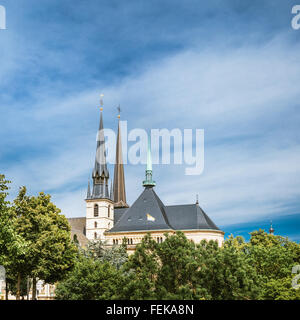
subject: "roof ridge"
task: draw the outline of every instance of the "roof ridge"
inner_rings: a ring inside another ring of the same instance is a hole
[[[170,205],[165,205],[165,207],[169,207],[182,206],[194,206],[198,205],[194,203],[192,204],[184,204]]]

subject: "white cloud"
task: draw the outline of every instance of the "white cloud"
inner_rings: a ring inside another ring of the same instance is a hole
[[[18,183],[34,185],[34,190],[46,189],[63,190],[65,186],[85,184],[81,179],[92,168],[94,147],[90,137],[96,133],[97,127],[88,127],[89,133],[82,135],[82,130],[76,127],[78,120],[92,118],[89,107],[97,104],[100,91],[104,91],[107,116],[113,113],[109,106],[116,106],[120,101],[124,108],[123,119],[127,119],[131,128],[139,127],[148,128],[204,128],[206,145],[205,171],[203,175],[196,177],[184,176],[184,166],[154,167],[158,193],[167,204],[194,202],[196,193],[199,193],[200,201],[204,209],[219,224],[225,224],[249,221],[264,216],[275,214],[294,213],[292,204],[299,198],[300,189],[299,182],[300,174],[299,169],[300,155],[297,143],[299,136],[296,124],[299,119],[299,113],[295,111],[295,105],[299,99],[300,65],[298,57],[299,45],[289,44],[281,36],[265,45],[256,47],[245,45],[239,48],[228,48],[224,51],[204,50],[194,48],[147,66],[142,73],[137,74],[133,73],[118,84],[102,88],[96,87],[79,92],[76,96],[51,97],[45,92],[39,92],[40,99],[34,107],[33,118],[43,123],[51,123],[56,129],[57,153],[44,160],[39,157],[6,168],[12,179]],[[54,198],[65,212],[70,216],[79,216],[83,209],[82,200],[83,190],[54,192]],[[141,190],[140,183],[142,179],[140,167],[129,167],[126,174],[128,199],[133,202]],[[55,126],[58,118],[61,123],[75,121],[71,132],[73,141],[71,150],[59,145],[59,136],[64,134],[64,128]],[[108,127],[109,119],[106,115],[104,124]]]

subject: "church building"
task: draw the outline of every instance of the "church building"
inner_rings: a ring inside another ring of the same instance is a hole
[[[128,252],[132,253],[137,245],[147,233],[151,234],[152,238],[158,242],[164,241],[165,233],[173,234],[180,229],[187,237],[197,243],[204,239],[209,240],[217,240],[220,247],[224,240],[224,232],[220,230],[202,209],[197,202],[193,204],[171,205],[164,205],[155,191],[155,183],[152,178],[151,144],[149,139],[147,157],[147,165],[145,175],[145,179],[142,184],[143,190],[135,202],[130,207],[126,201],[125,176],[122,155],[122,148],[120,124],[120,114],[119,118],[113,182],[109,183],[110,176],[106,161],[106,155],[103,116],[103,102],[101,101],[100,123],[97,141],[95,164],[92,173],[92,186],[89,181],[86,199],[86,216],[79,218],[69,218],[73,237],[77,239],[81,246],[85,246],[88,241],[104,240],[107,245],[114,245],[121,244],[126,237]]]

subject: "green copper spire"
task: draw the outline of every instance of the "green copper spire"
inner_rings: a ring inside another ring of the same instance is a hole
[[[151,149],[151,143],[150,134],[148,140],[147,158],[146,178],[146,180],[142,182],[144,187],[150,186],[152,187],[156,185],[155,181],[152,180],[152,166]]]

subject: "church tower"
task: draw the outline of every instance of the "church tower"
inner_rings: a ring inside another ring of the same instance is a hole
[[[105,141],[103,121],[103,101],[102,99],[103,95],[101,95],[100,108],[100,123],[97,138],[97,145],[94,169],[92,173],[93,184],[91,189],[89,181],[86,202],[86,237],[90,240],[105,240],[104,233],[106,231],[113,227],[114,217],[114,203],[110,197],[108,188],[109,178],[109,172],[107,168],[106,157]]]
[[[127,208],[129,207],[126,201],[125,183],[124,170],[123,160],[122,153],[121,130],[120,129],[120,107],[118,108],[119,112],[118,119],[119,119],[118,124],[118,130],[116,148],[116,157],[114,169],[114,176],[113,195],[113,199],[115,203],[115,208]]]

